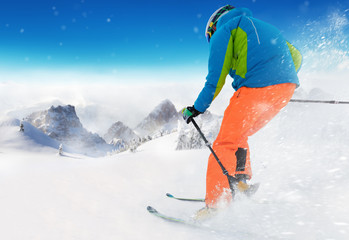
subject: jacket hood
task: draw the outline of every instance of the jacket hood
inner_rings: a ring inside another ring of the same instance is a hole
[[[253,16],[251,11],[247,8],[234,8],[234,9],[230,11],[221,17],[218,21],[217,25],[217,29],[224,25],[226,23],[230,20],[236,17],[242,16],[246,16],[251,17]]]

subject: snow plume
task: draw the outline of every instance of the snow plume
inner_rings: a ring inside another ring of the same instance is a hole
[[[343,11],[337,10],[328,14],[326,18],[316,21],[310,21],[305,24],[298,36],[298,40],[294,43],[301,51],[303,55],[303,64],[299,75],[300,77],[302,87],[309,90],[315,87],[324,89],[334,94],[339,98],[345,98],[346,94],[346,87],[348,80],[347,76],[349,76],[349,28],[348,11]]]
[[[349,61],[349,39],[346,32],[349,26],[349,21],[345,13],[341,13],[337,11],[327,16],[327,19],[320,21],[312,21],[307,23],[302,30],[299,45],[303,47],[302,51],[304,58],[302,70],[311,71],[329,71],[346,69],[349,70],[349,64],[346,68],[343,62]]]

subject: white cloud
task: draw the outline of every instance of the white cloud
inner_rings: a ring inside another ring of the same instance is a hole
[[[52,105],[69,104],[76,106],[76,111],[83,124],[88,130],[102,134],[116,121],[121,121],[133,128],[157,105],[165,99],[171,100],[175,105],[178,111],[183,107],[193,104],[205,83],[206,69],[183,68],[177,71],[159,68],[156,72],[143,70],[139,72],[122,69],[115,69],[109,73],[95,73],[71,71],[54,71],[42,70],[21,72],[17,71],[7,72],[0,70],[0,115],[9,115],[20,119],[35,111],[47,109]],[[301,69],[299,76],[302,88],[308,91],[314,88],[320,88],[336,96],[337,100],[347,100],[348,78],[348,61],[344,61],[338,68],[331,71],[306,71],[306,68]],[[234,91],[230,85],[232,80],[228,77],[222,91],[208,110],[216,114],[222,115]]]
[[[175,105],[178,111],[183,107],[193,104],[205,82],[205,73],[197,74],[193,74],[185,78],[183,73],[182,75],[173,73],[164,74],[164,71],[159,71],[156,76],[136,74],[126,77],[122,74],[118,72],[118,76],[111,74],[94,74],[71,72],[60,72],[38,71],[38,72],[11,74],[6,75],[0,72],[0,76],[3,81],[0,81],[0,115],[9,115],[20,119],[35,111],[47,109],[52,105],[65,104],[70,104],[76,106],[77,113],[84,125],[88,130],[102,134],[110,127],[112,123],[119,120],[131,127],[135,127],[155,106],[165,99],[171,100]],[[222,92],[212,105],[210,111],[218,114],[222,114],[233,92],[231,86],[225,86]]]

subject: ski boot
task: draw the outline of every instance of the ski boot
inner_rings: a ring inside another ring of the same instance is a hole
[[[206,206],[207,207],[202,208],[196,212],[194,216],[193,217],[194,220],[200,222],[210,219],[218,214],[218,209],[214,208],[210,208]]]
[[[235,179],[233,183],[233,188],[244,194],[248,197],[252,196],[258,189],[259,187],[259,183],[249,185],[247,182],[248,176],[244,174],[236,174],[235,177]]]

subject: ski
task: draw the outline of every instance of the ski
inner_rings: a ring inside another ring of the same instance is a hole
[[[248,184],[248,189],[244,191],[240,191],[244,194],[249,197],[250,197],[256,193],[259,188],[260,184],[261,183],[257,183],[249,185]],[[172,199],[183,201],[194,202],[205,202],[205,199],[203,198],[184,198],[176,197],[173,195],[169,193],[166,193],[166,196]]]
[[[202,227],[199,223],[195,223],[193,219],[192,221],[181,219],[182,218],[173,217],[163,214],[159,212],[154,208],[150,206],[148,206],[147,209],[147,211],[153,215],[162,219],[168,222],[172,222],[173,223],[185,225],[193,227]]]
[[[182,201],[197,202],[205,202],[205,199],[201,198],[194,199],[192,198],[182,198],[176,197],[173,195],[169,193],[166,193],[166,196],[173,199]]]

